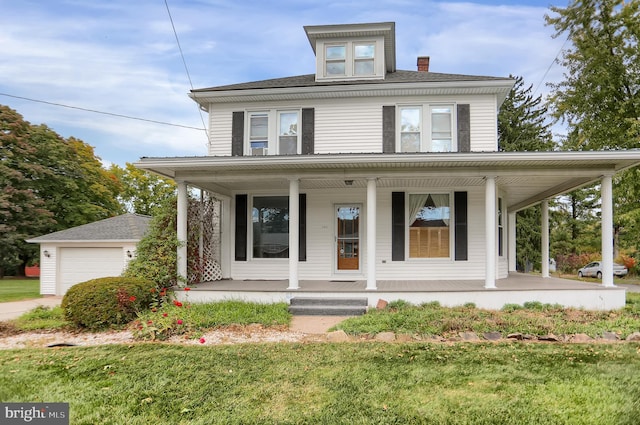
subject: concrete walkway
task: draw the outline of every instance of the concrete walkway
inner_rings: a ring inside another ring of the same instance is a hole
[[[20,301],[8,302],[0,303],[0,321],[4,321],[16,319],[23,314],[41,305],[43,306],[52,307],[60,305],[62,300],[62,296],[45,296],[45,297]]]

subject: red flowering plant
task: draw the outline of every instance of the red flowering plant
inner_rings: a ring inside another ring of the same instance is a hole
[[[166,340],[176,335],[186,335],[187,338],[200,336],[194,333],[194,329],[189,318],[189,314],[185,309],[190,307],[189,303],[174,299],[170,302],[166,302],[156,308],[152,308],[151,311],[144,314],[139,314],[137,320],[131,324],[130,328],[133,334],[134,338],[142,340]],[[161,289],[160,294],[165,291]]]

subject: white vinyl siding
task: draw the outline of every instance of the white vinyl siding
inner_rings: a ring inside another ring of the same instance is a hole
[[[41,244],[40,249],[40,295],[56,295],[56,271],[57,251],[55,245],[45,244]],[[44,255],[44,251],[47,251],[48,257]]]
[[[472,152],[488,152],[497,151],[498,147],[497,136],[497,105],[495,96],[479,96],[473,98],[470,107],[470,147]]]
[[[220,156],[231,156],[232,116],[233,111],[259,110],[262,108],[272,110],[299,110],[303,108],[315,108],[314,149],[316,154],[357,153],[382,153],[382,105],[443,104],[470,104],[470,137],[471,151],[497,151],[497,120],[495,95],[478,95],[476,96],[433,96],[417,97],[407,96],[392,98],[371,97],[331,100],[315,100],[271,102],[267,104],[239,104],[235,103],[225,104],[217,104],[210,108],[210,142],[209,155]],[[456,125],[454,121],[453,132],[456,133]],[[397,128],[400,123],[396,122]]]
[[[210,136],[209,155],[214,156],[231,156],[232,150],[232,146],[231,142],[232,138],[232,112],[239,109],[233,109],[232,105],[224,104],[226,105],[215,105],[209,109],[209,132]]]
[[[342,153],[363,153],[382,152],[382,103],[373,100],[365,101],[361,99],[347,99],[339,101],[324,102],[315,107],[315,153],[319,154]]]

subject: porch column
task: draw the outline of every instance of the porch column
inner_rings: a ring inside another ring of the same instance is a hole
[[[377,183],[376,178],[368,178],[367,181],[367,262],[367,277],[366,290],[377,290],[376,271],[376,247],[377,243],[376,224],[377,220],[376,216],[377,200]]]
[[[496,252],[496,187],[495,176],[487,176],[485,179],[485,244],[486,257],[485,272],[485,289],[492,289],[496,288],[495,278],[496,274],[496,263],[497,259]]]
[[[602,284],[606,287],[611,287],[615,286],[613,280],[613,213],[612,174],[606,174],[602,177],[601,188],[601,229],[602,247]]]
[[[548,200],[543,200],[541,204],[541,211],[542,209],[541,218],[541,263],[542,278],[550,278],[549,271],[549,209]]]
[[[177,238],[179,244],[177,250],[177,269],[178,281],[184,284],[188,283],[187,268],[187,228],[188,206],[188,190],[186,182],[178,181],[177,184]]]
[[[291,179],[289,183],[289,285],[287,289],[294,290],[299,289],[298,265],[299,259],[299,222],[300,218],[299,211],[299,179]]]
[[[508,272],[517,272],[517,235],[516,230],[517,218],[516,213],[508,212],[508,251],[509,255],[508,266]]]

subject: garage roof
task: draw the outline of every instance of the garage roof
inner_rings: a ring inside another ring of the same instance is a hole
[[[60,231],[41,236],[27,240],[30,243],[61,242],[110,241],[139,241],[148,229],[151,217],[138,214],[129,213],[113,217]]]

